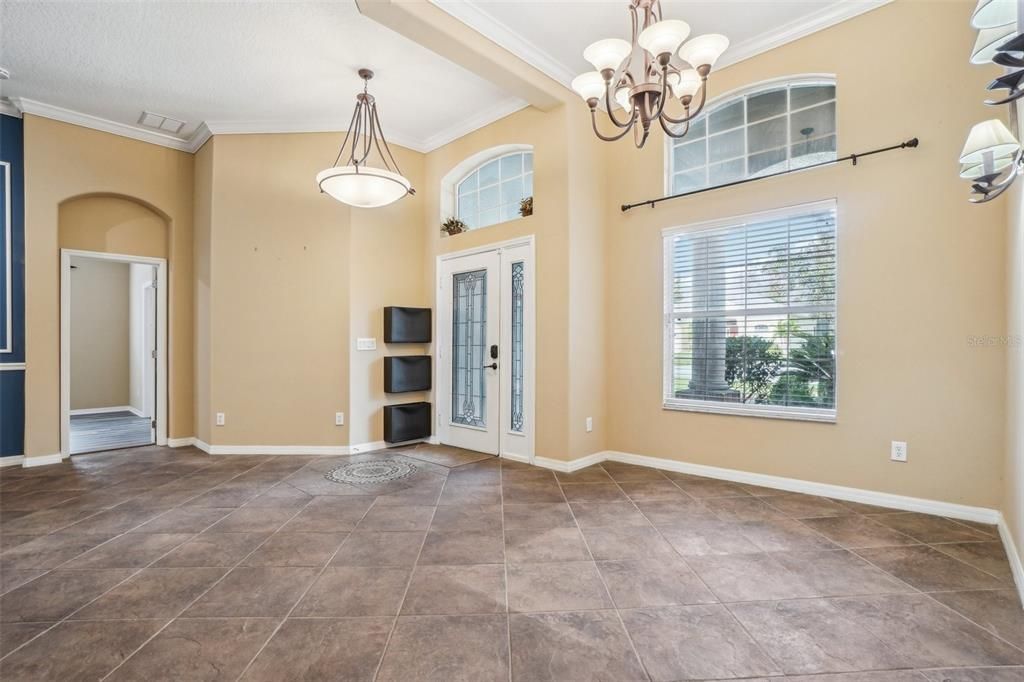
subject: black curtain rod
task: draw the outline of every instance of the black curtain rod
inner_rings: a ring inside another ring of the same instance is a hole
[[[711,191],[735,186],[819,167],[832,165],[851,160],[855,167],[859,159],[872,155],[890,151],[908,148],[916,148],[919,144],[919,140],[915,137],[900,144],[877,149],[862,153],[849,155],[844,157],[787,170],[762,176],[747,178],[715,186],[666,196],[650,200],[629,204],[623,204],[621,208],[622,212],[626,212],[633,208],[641,206],[648,206],[652,207],[661,202]]]

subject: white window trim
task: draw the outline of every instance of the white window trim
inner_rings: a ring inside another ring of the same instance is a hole
[[[732,89],[709,100],[698,118],[705,119],[715,110],[740,97],[748,97],[785,86],[814,85],[837,85],[837,92],[835,101],[836,109],[835,134],[837,142],[836,153],[838,157],[840,133],[839,128],[839,113],[838,86],[836,75],[831,73],[804,73],[770,79]],[[686,137],[679,139],[664,135],[663,160],[664,195],[673,195],[673,149],[676,142],[685,143]],[[745,131],[749,124],[744,123],[743,127]],[[705,189],[716,187],[714,185],[708,185]],[[705,169],[709,163],[705,158]],[[797,171],[804,169],[798,168],[792,170]],[[705,139],[709,135],[705,131]],[[746,158],[746,154],[738,158]],[[790,113],[787,105],[787,115]],[[746,178],[755,177],[747,175]]]
[[[839,216],[837,199],[833,198],[820,201],[680,226],[667,227],[662,230],[663,242],[663,311],[662,324],[663,358],[662,365],[663,373],[662,398],[664,410],[758,417],[788,420],[836,423],[839,405],[841,341],[838,312],[839,276],[839,261],[838,244]],[[671,240],[678,235],[734,226],[748,222],[781,219],[796,215],[829,210],[834,211],[836,216],[836,292],[834,312],[835,326],[835,361],[834,403],[831,409],[717,402],[670,397],[673,385],[672,351],[673,347],[672,273]]]
[[[457,217],[457,190],[459,183],[475,170],[490,161],[513,153],[534,152],[533,144],[513,143],[491,147],[480,151],[464,159],[454,166],[442,177],[441,184],[439,225],[450,217]]]
[[[469,171],[454,184],[454,217],[461,219],[461,212],[460,201],[462,196],[459,192],[460,185],[473,175],[478,173],[485,166],[495,162],[499,162],[499,180],[494,184],[481,187],[478,180],[477,188],[470,191],[477,197],[477,218],[483,211],[479,206],[480,195],[484,189],[489,189],[493,187],[498,189],[500,198],[501,186],[508,180],[512,180],[516,178],[525,179],[528,174],[531,178],[531,188],[534,173],[531,159],[531,171],[523,171],[524,163],[520,162],[520,175],[506,178],[501,175],[501,161],[505,158],[516,156],[525,156],[528,152],[532,157],[532,150],[525,151],[514,151],[492,157]],[[470,230],[481,229],[518,219],[523,216],[518,215],[508,220],[500,219],[495,222],[477,225],[470,225]],[[499,209],[506,205],[499,205]]]

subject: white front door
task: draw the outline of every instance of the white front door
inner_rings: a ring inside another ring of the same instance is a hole
[[[443,259],[439,266],[438,434],[442,443],[486,453],[529,461],[533,454],[533,305],[531,245],[527,244]]]
[[[447,435],[445,442],[452,445],[490,454],[499,454],[500,446],[498,388],[499,380],[499,350],[500,258],[498,252],[489,252],[446,261],[442,273],[441,294],[446,315],[447,343],[441,351],[442,371],[446,370],[448,395],[441,407],[447,417]]]

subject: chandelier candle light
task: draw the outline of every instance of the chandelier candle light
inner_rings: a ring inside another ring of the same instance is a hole
[[[587,47],[582,56],[596,68],[573,79],[572,87],[586,102],[590,110],[595,134],[603,141],[616,141],[632,130],[636,147],[641,149],[648,138],[652,121],[657,120],[667,135],[679,139],[687,134],[690,122],[701,112],[706,101],[706,82],[714,64],[729,45],[729,39],[719,34],[700,35],[688,41],[690,26],[684,21],[663,19],[660,0],[631,0],[630,12],[632,24],[631,41],[614,38],[600,40]],[[608,117],[619,132],[609,136],[598,131],[596,108],[603,101]],[[666,111],[668,99],[678,99],[684,111],[682,117],[674,118]],[[623,109],[626,118],[622,121],[614,111],[613,100]],[[694,99],[700,92],[699,102],[694,106]],[[636,55],[642,51],[642,59]]]
[[[1006,105],[1024,97],[1024,33],[1020,32],[1019,18],[1024,16],[1024,0],[980,0],[971,18],[971,26],[979,31],[970,56],[971,64],[983,64],[994,63],[1005,68],[1006,72],[987,85],[988,90],[1008,90],[1007,94],[1001,98],[984,102],[990,106]],[[1024,171],[1024,151],[1019,142],[1000,119],[992,119],[975,125],[971,130],[960,157],[960,177],[971,182],[971,203],[982,203],[993,200],[1003,194]]]
[[[317,174],[316,181],[321,191],[346,204],[362,208],[373,208],[387,205],[415,192],[409,180],[402,175],[383,134],[374,97],[367,92],[368,81],[374,76],[370,69],[359,69],[358,74],[364,81],[364,90],[356,96],[357,103],[344,140],[333,165]],[[375,149],[384,167],[369,166],[367,162]],[[344,166],[338,165],[346,155]]]

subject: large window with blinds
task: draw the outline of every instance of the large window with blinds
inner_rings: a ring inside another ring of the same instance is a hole
[[[834,200],[664,231],[665,279],[665,359],[664,402],[665,408],[834,422],[836,411],[836,209]]]

